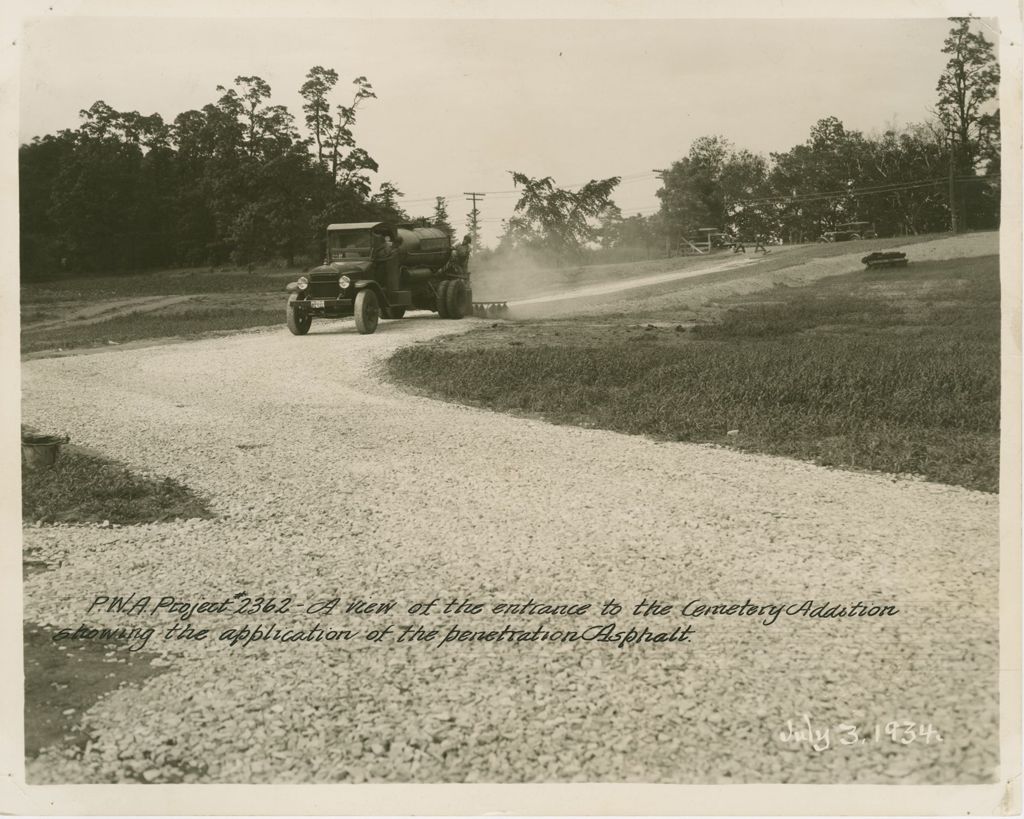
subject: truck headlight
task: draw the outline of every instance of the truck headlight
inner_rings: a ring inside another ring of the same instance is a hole
[[[347,289],[351,284],[351,279],[346,275],[342,275],[339,279],[339,287],[342,289]]]
[[[306,290],[308,286],[308,279],[302,275],[297,281],[297,286],[299,290]]]

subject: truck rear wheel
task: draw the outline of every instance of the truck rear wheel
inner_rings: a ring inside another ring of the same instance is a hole
[[[437,312],[440,318],[449,318],[448,305],[448,290],[451,282],[445,280],[439,283],[436,293],[436,304]]]
[[[460,319],[466,314],[465,307],[467,288],[465,282],[461,280],[454,280],[449,283],[446,294],[446,304],[448,317],[454,319]]]
[[[360,334],[372,334],[378,326],[381,311],[376,294],[372,290],[364,289],[357,294],[354,305],[355,322],[357,330]]]
[[[286,323],[288,328],[293,335],[304,335],[308,333],[312,322],[312,316],[308,314],[301,317],[296,315],[296,312],[293,306],[294,302],[298,301],[298,295],[294,293],[289,296],[286,308]]]
[[[403,318],[406,312],[406,307],[390,307],[388,317],[391,319],[399,319]]]

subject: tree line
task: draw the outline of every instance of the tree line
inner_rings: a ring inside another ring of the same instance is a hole
[[[340,103],[337,71],[314,65],[301,87],[303,132],[288,108],[271,102],[271,86],[258,76],[238,76],[230,87],[217,86],[215,101],[166,122],[160,115],[118,111],[100,100],[80,113],[80,126],[34,139],[19,149],[22,277],[225,264],[243,266],[278,258],[290,266],[323,258],[325,228],[329,223],[374,220],[409,221],[398,186],[386,180],[374,191],[370,178],[380,167],[354,137],[358,111],[376,96],[367,77],[356,77]],[[936,87],[935,117],[929,122],[869,135],[849,129],[835,116],[818,120],[804,143],[767,157],[737,148],[724,136],[701,136],[684,156],[660,172],[659,211],[625,217],[612,198],[620,178],[595,179],[576,189],[559,188],[551,178],[510,172],[521,195],[503,230],[496,253],[531,251],[560,262],[579,261],[587,249],[643,248],[648,255],[680,248],[707,227],[748,239],[756,235],[781,241],[812,241],[840,223],[868,221],[881,236],[995,227],[999,218],[999,111],[994,105],[1000,75],[992,44],[965,18],[956,18],[942,49],[949,59]],[[444,197],[437,197],[433,215],[412,221],[452,229]]]
[[[999,87],[999,70],[992,43],[973,29],[970,18],[951,18],[953,25],[942,47],[949,59],[939,80],[933,120],[871,135],[848,129],[834,115],[815,122],[805,143],[767,157],[737,148],[725,137],[713,135],[696,139],[686,155],[661,171],[660,206],[656,214],[624,216],[611,198],[619,177],[593,181],[576,190],[559,189],[550,178],[532,180],[519,173],[512,176],[524,190],[513,217],[506,221],[498,250],[532,250],[566,260],[579,259],[590,245],[608,250],[630,247],[660,253],[677,250],[703,239],[702,229],[717,230],[748,241],[756,236],[787,242],[814,241],[840,224],[864,222],[882,236],[997,227],[999,219],[999,112],[993,103]]]
[[[118,111],[101,100],[81,112],[79,127],[36,138],[19,148],[21,269],[25,279],[53,274],[221,264],[251,265],[257,261],[280,259],[287,263],[322,258],[325,228],[330,222],[409,218],[399,205],[401,190],[386,181],[374,193],[369,174],[379,171],[377,162],[356,141],[353,131],[360,108],[376,95],[366,77],[356,77],[344,102],[336,102],[338,74],[319,65],[309,71],[301,88],[304,136],[288,108],[271,103],[271,86],[258,76],[238,76],[230,87],[217,86],[217,99],[198,110],[184,111],[168,123],[158,114]],[[443,199],[437,209],[445,220]]]

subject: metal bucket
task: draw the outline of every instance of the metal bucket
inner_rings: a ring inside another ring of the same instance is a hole
[[[30,469],[37,469],[54,465],[58,459],[61,446],[67,443],[69,439],[65,436],[43,435],[31,433],[22,433],[22,451],[24,464]]]

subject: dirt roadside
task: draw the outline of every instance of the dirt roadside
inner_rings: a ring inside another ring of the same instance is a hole
[[[704,270],[681,270],[672,278],[646,286],[634,287],[630,281],[621,281],[617,289],[581,295],[571,301],[553,298],[532,300],[529,304],[511,305],[513,318],[537,318],[612,315],[677,308],[683,313],[719,299],[762,291],[777,286],[799,286],[824,278],[863,269],[861,259],[865,251],[798,262],[789,257],[768,255],[746,264],[709,273]],[[997,254],[999,250],[998,232],[985,232],[944,238],[889,249],[906,253],[910,262],[965,258]]]
[[[27,333],[59,327],[98,323],[111,319],[135,314],[162,310],[196,300],[199,296],[160,296],[156,297],[139,297],[104,301],[83,305],[67,302],[60,302],[45,306],[46,316],[66,310],[65,314],[60,317],[36,321],[31,321],[31,313],[40,311],[39,305],[34,305],[28,316],[23,316],[22,332]]]

